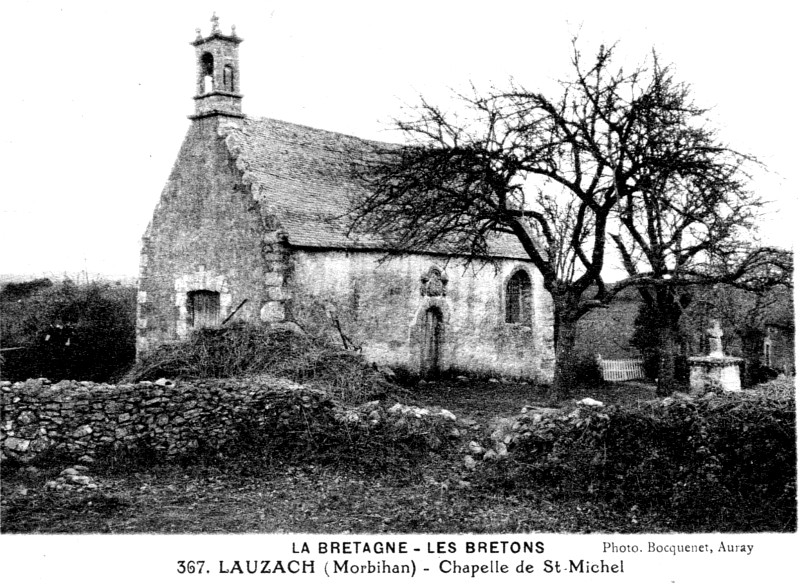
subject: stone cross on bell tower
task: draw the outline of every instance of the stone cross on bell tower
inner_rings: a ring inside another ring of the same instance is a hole
[[[235,26],[232,26],[230,35],[223,34],[219,27],[219,18],[214,14],[211,19],[212,27],[210,35],[203,37],[200,29],[196,29],[196,39],[191,43],[195,48],[197,72],[197,91],[195,97],[195,114],[188,117],[195,119],[213,116],[224,116],[238,118],[244,117],[241,111],[240,75],[238,53],[238,46],[243,40],[236,35]]]

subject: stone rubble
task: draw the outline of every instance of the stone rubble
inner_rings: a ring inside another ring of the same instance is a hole
[[[47,491],[79,491],[96,490],[99,486],[93,478],[87,474],[89,468],[82,465],[74,465],[74,466],[64,469],[55,480],[47,481],[44,486]]]
[[[587,397],[576,402],[578,405],[594,407],[600,407],[604,406],[603,402],[592,399],[592,398]]]
[[[471,454],[481,456],[486,450],[476,441],[471,441],[468,446],[468,448]]]
[[[578,408],[568,411],[564,409],[560,409],[530,405],[526,405],[521,408],[520,414],[509,418],[496,418],[491,422],[487,439],[490,446],[485,448],[477,441],[471,441],[466,448],[470,454],[464,457],[464,466],[470,471],[474,471],[480,461],[485,462],[494,462],[507,458],[509,454],[509,447],[513,448],[514,443],[521,438],[527,438],[536,433],[545,432],[556,423],[560,421],[575,421],[581,418],[582,409],[600,409],[605,407],[602,402],[590,398],[586,398],[576,402]],[[460,423],[464,425],[465,419],[460,419]]]

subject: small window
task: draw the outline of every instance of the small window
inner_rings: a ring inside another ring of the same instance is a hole
[[[206,52],[201,56],[202,71],[203,75],[213,76],[214,68],[214,59],[211,53]]]
[[[226,65],[223,69],[223,86],[226,91],[235,92],[235,87],[234,68],[230,65]]]
[[[204,93],[209,93],[213,91],[214,87],[214,82],[213,78],[214,72],[214,59],[212,53],[204,53],[201,58],[201,65],[203,84],[203,89]]]
[[[191,321],[192,327],[196,328],[213,327],[218,325],[220,309],[220,296],[218,292],[203,290],[189,292],[189,301],[188,306],[191,317]]]
[[[531,322],[531,283],[530,278],[525,270],[520,270],[512,275],[507,284],[506,289],[506,323],[516,323],[530,326]]]

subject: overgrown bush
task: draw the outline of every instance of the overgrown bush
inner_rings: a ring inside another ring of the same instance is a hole
[[[556,497],[597,499],[625,510],[656,513],[677,531],[791,531],[796,529],[796,440],[794,386],[787,380],[743,395],[717,396],[696,400],[673,398],[636,407],[582,407],[567,415],[544,418],[511,442],[511,457],[494,470],[494,480],[508,486],[546,488]]]
[[[352,307],[344,306],[329,299],[324,299],[312,294],[302,291],[297,291],[293,296],[291,306],[292,320],[296,322],[303,330],[315,339],[358,352],[362,350],[362,341],[354,337],[355,325],[355,315]]]
[[[601,369],[596,357],[586,354],[579,354],[573,358],[572,366],[575,371],[575,383],[582,387],[597,387],[604,383]]]
[[[0,375],[3,379],[18,380],[34,377],[44,377],[56,380],[65,379],[108,381],[131,366],[135,357],[135,328],[136,288],[99,283],[80,285],[67,281],[59,285],[48,285],[48,280],[4,286],[2,297],[2,315],[0,337],[4,348],[20,348],[5,352]]]
[[[346,350],[325,338],[319,338],[291,329],[271,329],[265,326],[239,323],[225,328],[195,330],[187,341],[163,346],[146,356],[125,376],[124,381],[133,382],[164,377],[174,379],[227,378],[265,374],[287,378],[299,383],[311,383],[329,390],[333,396],[351,403],[359,403],[400,389],[387,383],[384,377],[366,363],[358,353]]]

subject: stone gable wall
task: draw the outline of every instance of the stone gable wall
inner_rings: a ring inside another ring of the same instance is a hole
[[[230,440],[232,429],[240,422],[259,425],[275,414],[269,410],[278,402],[299,399],[301,404],[311,407],[328,400],[326,394],[285,380],[264,377],[246,380],[202,380],[175,384],[165,381],[115,385],[64,381],[54,384],[41,379],[15,383],[1,382],[2,420],[0,427],[0,441],[3,457],[30,462],[45,451],[77,456],[92,456],[133,446],[146,446],[167,459],[191,454],[202,446],[216,450]]]
[[[215,117],[193,121],[143,241],[140,269],[137,321],[137,351],[140,356],[160,344],[184,339],[191,330],[191,316],[186,301],[191,290],[211,290],[220,294],[220,320],[224,319],[247,298],[247,302],[235,317],[256,322],[266,310],[271,315],[281,312],[273,301],[282,302],[280,287],[282,283],[281,243],[275,234],[277,229],[264,215],[241,179],[241,170],[237,169],[218,127],[220,123]]]

